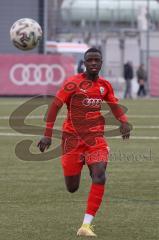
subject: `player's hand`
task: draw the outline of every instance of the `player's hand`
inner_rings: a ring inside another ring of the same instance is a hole
[[[37,147],[41,150],[39,151],[43,152],[49,148],[51,144],[51,138],[49,137],[45,137],[41,138],[42,139],[38,142]]]
[[[129,139],[130,135],[131,127],[130,129],[130,124],[126,122],[125,123],[121,123],[120,130],[123,140],[128,139]]]

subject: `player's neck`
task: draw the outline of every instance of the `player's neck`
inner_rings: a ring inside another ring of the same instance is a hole
[[[86,76],[88,80],[95,81],[97,80],[99,76],[97,75],[99,74],[94,74],[86,73]]]

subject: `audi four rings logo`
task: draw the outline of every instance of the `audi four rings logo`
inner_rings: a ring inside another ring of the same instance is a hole
[[[82,102],[84,106],[93,106],[97,107],[101,106],[102,100],[103,99],[89,98],[85,98]]]
[[[58,64],[51,64],[53,65],[45,64],[15,64],[11,69],[9,75],[10,73],[10,79],[14,84],[19,86],[26,85],[32,86],[36,85],[40,85],[43,86],[51,84],[52,85],[57,86],[62,84],[66,76],[66,74],[64,68]]]

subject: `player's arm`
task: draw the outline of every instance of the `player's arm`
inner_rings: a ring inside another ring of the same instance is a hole
[[[46,122],[46,126],[45,130],[44,135],[38,143],[37,145],[39,148],[41,152],[43,152],[50,147],[51,143],[52,134],[53,130],[54,122],[55,124],[56,117],[59,111],[63,104],[63,102],[59,99],[56,97],[55,97],[49,109]]]
[[[71,91],[67,91],[65,86],[68,82],[67,80],[66,82],[58,92],[56,96],[52,102],[51,106],[50,107],[47,115],[46,126],[45,130],[44,135],[39,142],[37,146],[38,146],[41,152],[43,152],[47,149],[48,149],[51,144],[52,135],[53,133],[53,129],[56,118],[57,115],[59,111],[63,105],[63,104],[67,102],[67,100],[69,97],[71,93]]]
[[[105,100],[108,104],[111,109],[112,112],[115,117],[120,123],[120,131],[123,139],[128,139],[130,136],[130,130],[131,130],[129,122],[128,124],[128,119],[120,105],[118,103],[118,99],[115,97],[113,89],[110,83],[106,86],[108,87],[108,91],[105,97]]]

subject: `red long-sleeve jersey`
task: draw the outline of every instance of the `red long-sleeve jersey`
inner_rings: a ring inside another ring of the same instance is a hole
[[[64,122],[63,127],[63,131],[76,133],[80,134],[82,132],[94,131],[99,132],[104,130],[105,120],[102,116],[100,110],[101,112],[101,106],[104,101],[108,104],[117,120],[121,122],[127,122],[127,118],[122,109],[118,103],[118,99],[115,97],[113,89],[110,83],[102,77],[98,77],[95,81],[88,80],[86,74],[82,73],[83,74],[78,74],[73,76],[66,80],[64,84],[61,89],[57,92],[56,96],[52,103],[52,104],[48,113],[45,134],[43,135],[50,137],[52,136],[52,130],[59,108],[65,103],[67,106],[67,116]]]

